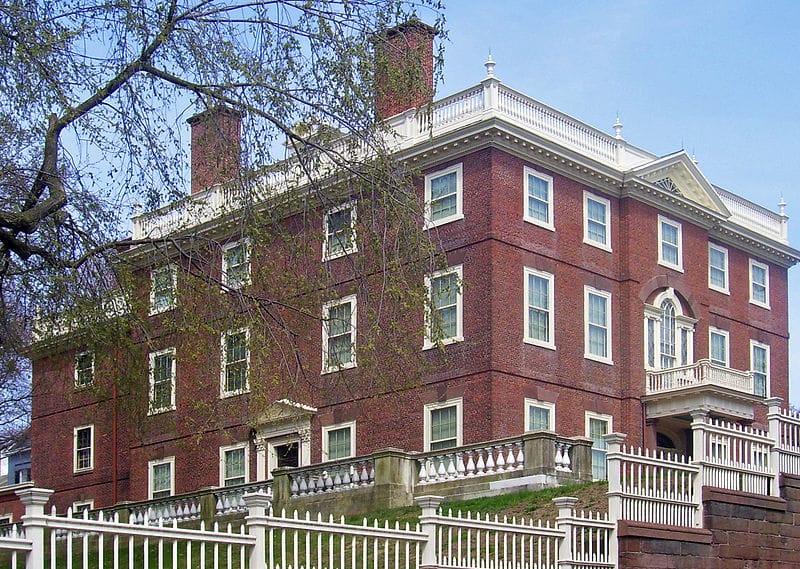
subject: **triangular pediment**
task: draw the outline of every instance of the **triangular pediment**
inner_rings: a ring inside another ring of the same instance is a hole
[[[316,408],[285,399],[270,403],[256,418],[253,423],[259,428],[263,428],[275,425],[292,424],[299,421],[308,420],[317,412]]]
[[[731,216],[729,211],[717,193],[699,169],[693,159],[683,151],[662,157],[636,168],[631,172],[639,179],[655,186],[663,192],[675,194],[726,217]]]

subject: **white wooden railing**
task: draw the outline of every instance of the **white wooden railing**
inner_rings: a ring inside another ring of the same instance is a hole
[[[345,523],[344,518],[291,514],[272,514],[270,496],[260,493],[244,495],[248,514],[239,528],[229,525],[188,529],[179,527],[177,520],[147,525],[120,522],[118,513],[92,520],[88,511],[75,518],[69,510],[64,517],[44,510],[52,491],[28,487],[18,492],[27,510],[22,522],[7,537],[0,537],[0,555],[9,554],[14,569],[23,565],[28,569],[150,567],[198,567],[268,569],[320,567],[342,569],[494,568],[499,569],[615,568],[616,552],[613,523],[605,516],[575,512],[576,498],[556,498],[559,513],[554,524],[476,515],[469,512],[444,515],[439,512],[442,497],[426,496],[416,499],[423,510],[418,525],[381,522]]]
[[[655,371],[646,371],[646,395],[669,392],[704,385],[723,387],[744,393],[754,394],[753,372],[749,371],[741,371],[713,364],[707,358],[690,365]]]
[[[769,434],[771,439],[776,443],[773,452],[773,465],[777,466],[779,472],[800,476],[800,415],[795,411],[781,408],[781,400],[776,398],[765,401],[769,406],[768,410]]]
[[[715,188],[721,199],[730,212],[732,221],[759,234],[764,235],[781,242],[788,243],[788,217],[770,210],[748,201],[732,193],[719,188]]]
[[[608,447],[607,458],[609,489],[609,510],[613,519],[617,519],[685,527],[698,527],[702,524],[699,488],[700,465],[690,464],[687,457],[640,449],[627,448],[622,444],[625,436],[616,433],[605,436]]]
[[[703,485],[738,491],[766,495],[779,495],[778,472],[773,468],[771,455],[775,444],[767,432],[755,428],[708,417],[698,416],[692,422],[695,460],[702,468]]]

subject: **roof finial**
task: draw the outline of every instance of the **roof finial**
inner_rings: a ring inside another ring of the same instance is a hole
[[[781,191],[781,195],[780,200],[778,205],[779,207],[779,214],[783,217],[785,217],[785,209],[787,204],[784,199],[783,193]]]
[[[494,71],[495,63],[492,57],[491,50],[490,50],[487,61],[484,64],[486,68],[487,72],[487,78],[491,78],[494,77]]]
[[[622,135],[622,131],[623,125],[620,120],[619,113],[617,113],[617,116],[615,122],[613,126],[615,133],[615,137],[620,140],[624,139],[623,138]]]

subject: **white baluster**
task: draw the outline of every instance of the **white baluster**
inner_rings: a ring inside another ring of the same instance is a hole
[[[478,461],[476,465],[476,474],[480,475],[486,473],[486,465],[484,459],[484,455],[485,449],[477,449],[478,457]]]
[[[497,454],[498,454],[496,462],[496,468],[498,472],[504,471],[505,467],[504,451],[504,447],[505,446],[501,445],[497,447],[498,451]]]
[[[457,452],[456,473],[457,478],[462,478],[465,476],[464,455],[463,451],[458,453]]]
[[[487,447],[486,472],[488,473],[492,473],[495,471],[494,452],[494,447]]]
[[[418,476],[420,483],[424,483],[427,481],[428,475],[425,459],[419,459],[420,468]]]

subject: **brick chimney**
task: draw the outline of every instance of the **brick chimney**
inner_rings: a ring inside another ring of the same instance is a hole
[[[241,125],[242,113],[229,107],[221,106],[194,115],[187,120],[191,128],[191,194],[200,192],[214,185],[224,183],[234,179],[239,175],[241,147]]]
[[[386,30],[376,41],[375,102],[377,119],[384,119],[412,108],[427,104],[432,100],[434,93],[433,70],[433,42],[437,29],[415,19]]]

